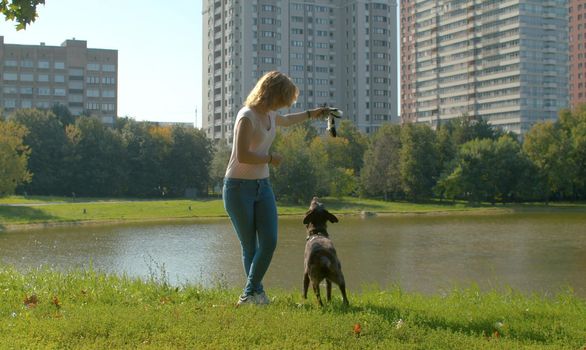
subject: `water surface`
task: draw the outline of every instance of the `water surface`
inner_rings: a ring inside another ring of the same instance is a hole
[[[349,290],[357,291],[368,285],[376,285],[383,288],[398,284],[405,290],[426,293],[435,293],[448,290],[455,286],[468,287],[474,284],[485,290],[509,287],[528,293],[554,294],[571,287],[579,296],[586,297],[586,217],[583,213],[551,214],[528,214],[444,216],[420,215],[376,217],[363,219],[355,216],[340,216],[340,223],[330,225],[329,229],[340,258]],[[0,262],[13,265],[22,270],[43,266],[64,270],[92,266],[95,270],[141,277],[160,276],[164,272],[172,283],[197,283],[209,286],[219,283],[233,287],[244,286],[239,243],[227,218],[189,222],[139,225],[80,226],[0,233]],[[282,217],[279,221],[279,243],[265,281],[265,288],[302,288],[303,254],[306,233],[300,217]]]

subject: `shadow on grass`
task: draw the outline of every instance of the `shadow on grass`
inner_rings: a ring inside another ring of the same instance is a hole
[[[363,306],[361,311],[367,310],[380,316],[391,324],[397,324],[398,320],[403,320],[407,323],[416,325],[419,328],[425,328],[435,330],[447,330],[455,334],[464,334],[473,337],[479,336],[490,337],[494,335],[495,331],[500,332],[499,336],[504,336],[508,338],[523,342],[547,344],[552,341],[545,335],[549,333],[539,329],[529,329],[525,327],[501,333],[501,329],[495,328],[495,320],[480,316],[476,319],[468,319],[463,317],[461,320],[448,319],[422,310],[402,310],[396,307],[387,307],[368,303]]]
[[[0,231],[4,229],[5,225],[14,224],[23,224],[41,222],[57,219],[57,217],[48,214],[39,209],[23,206],[0,206]]]

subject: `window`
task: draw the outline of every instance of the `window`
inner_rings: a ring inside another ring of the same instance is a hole
[[[65,65],[64,62],[54,62],[54,68],[57,69],[65,69]]]
[[[21,73],[20,76],[20,81],[25,81],[30,82],[34,80],[33,78],[33,74],[29,73]]]
[[[52,93],[51,92],[50,88],[46,87],[41,87],[37,89],[37,94],[40,96],[48,96]]]
[[[38,108],[47,109],[45,108],[50,108],[50,102],[46,101],[37,101],[36,103],[36,107]]]
[[[16,106],[16,100],[10,99],[6,99],[4,102],[4,107],[7,108],[15,108]]]
[[[18,80],[17,79],[17,73],[12,73],[4,72],[3,75],[3,80],[14,81]]]
[[[105,111],[114,111],[114,104],[109,103],[105,103],[103,104],[102,105],[102,110]]]
[[[100,91],[96,89],[87,89],[86,92],[86,96],[89,97],[100,97]]]
[[[87,76],[86,79],[86,83],[91,84],[99,84],[100,80],[100,78],[96,76]]]
[[[100,67],[101,66],[97,63],[88,63],[86,67],[87,70],[92,71],[99,71]]]
[[[54,91],[54,95],[57,96],[65,96],[66,94],[66,93],[65,89],[61,88],[55,88]]]
[[[103,66],[102,64],[102,71],[107,72],[115,72],[115,65],[108,64],[104,64]]]
[[[83,102],[83,95],[79,94],[70,94],[69,97],[69,102]]]
[[[32,60],[22,60],[21,63],[21,67],[28,68],[33,68],[34,66],[34,65]]]
[[[48,82],[49,80],[49,76],[46,74],[39,74],[37,77],[37,81],[42,82]]]
[[[102,97],[109,98],[114,98],[115,96],[115,90],[103,90],[102,93]]]
[[[14,94],[18,93],[18,88],[13,86],[9,87],[4,86],[3,89],[4,94]]]
[[[49,69],[50,67],[49,61],[48,61],[43,60],[38,62],[38,68],[43,69]]]
[[[72,68],[70,69],[69,70],[69,75],[72,76],[83,76],[83,69],[79,68]]]
[[[4,63],[5,67],[17,67],[17,61],[15,60],[5,60]]]
[[[99,110],[99,105],[100,107],[99,103],[95,103],[91,102],[86,104],[86,108],[89,110]]]
[[[63,75],[55,75],[54,78],[54,82],[61,83],[65,82],[65,79]]]
[[[71,89],[83,89],[83,82],[81,81],[69,81],[68,87]]]

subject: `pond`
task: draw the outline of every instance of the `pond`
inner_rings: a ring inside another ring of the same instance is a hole
[[[478,285],[482,290],[512,288],[526,293],[553,294],[572,288],[577,295],[586,298],[586,216],[582,213],[524,214],[494,215],[414,215],[361,218],[357,216],[340,216],[340,222],[329,226],[330,233],[339,255],[349,290],[353,292],[375,285],[384,288],[399,285],[403,290],[425,293],[437,293],[459,287]],[[99,226],[74,226],[24,231],[0,232],[0,263],[12,265],[22,270],[44,266],[62,270],[92,267],[96,270],[145,278],[166,276],[172,284],[195,283],[210,287],[219,284],[231,287],[242,287],[244,282],[239,244],[228,219],[201,220],[189,222],[111,225]],[[306,233],[300,216],[279,218],[279,243],[265,281],[265,288],[302,289],[303,255]]]

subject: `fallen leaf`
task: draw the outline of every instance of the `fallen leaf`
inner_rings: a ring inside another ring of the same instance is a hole
[[[52,300],[52,304],[56,306],[59,309],[61,306],[61,304],[57,296],[53,296]]]
[[[356,336],[360,336],[362,329],[360,323],[356,323],[353,328],[353,331]]]
[[[38,303],[38,299],[35,293],[30,296],[26,296],[25,294],[24,303],[28,308],[36,307]]]

